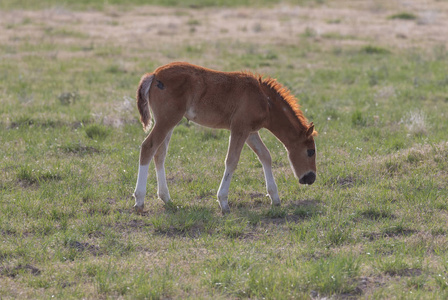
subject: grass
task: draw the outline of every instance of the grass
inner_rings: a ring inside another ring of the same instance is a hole
[[[390,53],[390,51],[384,48],[378,46],[368,45],[366,46],[364,46],[361,50],[361,52],[368,54],[386,54]]]
[[[448,196],[447,91],[448,51],[442,46],[415,45],[410,49],[367,41],[366,45],[340,44],[337,52],[323,40],[314,39],[312,32],[298,33],[291,44],[237,40],[216,36],[212,42],[191,40],[185,43],[170,40],[167,44],[125,43],[110,40],[92,41],[91,34],[63,24],[50,29],[31,15],[13,26],[0,22],[0,30],[15,35],[0,47],[0,69],[0,151],[1,155],[0,176],[0,298],[42,298],[211,299],[249,298],[253,299],[362,298],[386,299],[395,298],[442,299],[448,296],[447,200]],[[299,186],[290,169],[286,151],[270,133],[264,130],[260,133],[272,155],[273,169],[283,206],[271,207],[265,191],[262,167],[248,147],[244,149],[230,189],[231,215],[222,216],[215,196],[223,170],[229,135],[226,131],[205,129],[183,120],[174,130],[166,164],[167,177],[173,204],[167,205],[156,199],[156,176],[151,166],[147,187],[146,210],[143,215],[134,214],[132,194],[136,179],[140,143],[145,138],[132,97],[141,75],[174,58],[225,70],[247,69],[276,77],[298,97],[307,117],[317,125],[317,182],[309,187]],[[196,27],[206,26],[210,21],[187,15],[185,24]],[[41,34],[38,41],[20,32],[30,25]],[[3,8],[15,7],[18,2],[6,1]],[[37,3],[29,9],[41,9]]]
[[[417,18],[417,16],[415,14],[407,12],[403,12],[395,14],[394,14],[388,17],[390,19],[408,20],[416,20]]]

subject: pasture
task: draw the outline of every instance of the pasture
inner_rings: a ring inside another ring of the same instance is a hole
[[[0,15],[0,298],[175,299],[367,299],[447,299],[448,293],[448,19],[447,1],[283,1],[194,1],[148,1],[161,6],[142,5],[142,1],[57,1],[29,1],[1,0]],[[230,214],[223,216],[215,197],[223,171],[229,132],[204,128],[183,120],[173,132],[166,163],[167,178],[173,203],[166,207],[156,196],[156,176],[151,162],[143,215],[134,213],[132,193],[137,179],[139,148],[146,135],[142,129],[135,103],[135,92],[141,75],[171,61],[184,61],[224,71],[246,70],[275,77],[297,97],[306,117],[317,126],[317,180],[312,186],[301,186],[294,177],[283,145],[266,129],[260,134],[271,153],[282,206],[272,208],[265,191],[262,165],[246,145],[231,184],[229,196]]]

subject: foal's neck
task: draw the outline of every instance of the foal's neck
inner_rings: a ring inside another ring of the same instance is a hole
[[[306,128],[295,115],[287,103],[282,100],[277,98],[274,104],[273,102],[270,109],[270,116],[268,124],[266,128],[270,131],[288,148],[293,142],[297,140],[298,136],[306,132]]]

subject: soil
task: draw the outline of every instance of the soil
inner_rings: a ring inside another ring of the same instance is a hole
[[[19,10],[7,11],[0,11],[0,44],[11,45],[25,41],[29,43],[38,43],[43,40],[60,44],[81,44],[87,48],[93,45],[104,45],[111,44],[125,48],[145,48],[151,51],[168,47],[172,44],[189,43],[238,41],[259,44],[300,44],[300,37],[309,37],[321,43],[323,47],[343,45],[356,45],[371,44],[382,46],[401,48],[447,46],[448,28],[448,2],[420,0],[412,1],[387,1],[379,0],[353,1],[335,1],[309,7],[292,6],[280,4],[270,8],[173,8],[149,6],[130,8],[111,6],[103,11],[73,11],[59,7],[36,11]],[[416,17],[412,20],[392,19],[392,15],[404,12],[411,13]],[[75,53],[58,53],[58,55],[80,55]]]

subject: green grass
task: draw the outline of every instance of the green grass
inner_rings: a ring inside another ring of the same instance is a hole
[[[390,19],[410,20],[414,20],[418,18],[417,17],[415,14],[407,12],[403,12],[401,13],[394,14],[388,17]]]
[[[306,34],[296,35],[297,44],[269,44],[216,38],[213,42],[190,41],[185,43],[154,44],[148,49],[146,44],[92,43],[89,34],[65,27],[49,30],[31,18],[4,30],[21,30],[22,26],[36,26],[41,35],[40,41],[16,38],[0,46],[0,75],[0,234],[0,298],[33,298],[218,299],[299,299],[331,297],[387,299],[394,298],[443,299],[448,296],[448,241],[447,236],[448,154],[446,113],[448,109],[447,50],[442,46],[407,49],[370,43],[363,45],[342,44],[337,52]],[[272,154],[273,168],[282,202],[282,207],[271,207],[265,192],[262,167],[252,152],[245,146],[231,186],[229,198],[231,214],[222,217],[215,195],[223,172],[229,132],[200,128],[184,120],[174,130],[166,164],[167,177],[173,204],[167,205],[156,199],[156,176],[151,165],[144,215],[134,214],[132,194],[137,175],[139,147],[145,136],[140,124],[133,98],[141,75],[172,59],[189,61],[224,70],[250,70],[271,75],[283,83],[298,97],[307,117],[317,125],[317,154],[318,176],[315,185],[301,187],[291,172],[285,149],[269,132],[262,130],[261,135]],[[194,18],[189,25],[202,26],[208,21]],[[6,1],[1,4],[8,8],[17,7],[18,2]],[[68,36],[69,40],[59,41],[59,36]]]

